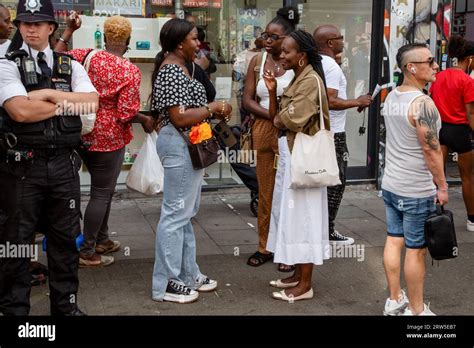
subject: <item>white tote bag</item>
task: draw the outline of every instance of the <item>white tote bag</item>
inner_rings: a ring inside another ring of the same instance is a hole
[[[147,195],[155,195],[163,190],[164,170],[156,150],[157,133],[154,130],[151,134],[147,134],[146,139],[135,160],[128,174],[126,182],[127,187]]]
[[[91,114],[86,114],[80,115],[82,126],[81,135],[90,134],[93,130],[96,118],[96,113],[89,113]],[[87,73],[89,72],[90,63],[92,58],[95,54],[99,52],[99,51],[94,49],[88,52],[82,64]]]
[[[322,107],[321,86],[318,76],[314,76],[318,82],[319,96],[319,101],[320,129],[316,134],[312,136],[299,132],[296,135],[293,150],[291,156],[291,181],[290,188],[294,189],[305,188],[314,188],[340,185],[339,172],[335,148],[333,132],[325,129]]]

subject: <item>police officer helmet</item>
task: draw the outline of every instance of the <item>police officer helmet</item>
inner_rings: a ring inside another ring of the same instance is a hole
[[[58,24],[54,16],[54,11],[53,6],[50,0],[20,0],[18,4],[17,11],[17,15],[13,23],[18,27],[19,23],[22,22],[32,23],[37,22],[49,22],[54,24],[56,31]]]

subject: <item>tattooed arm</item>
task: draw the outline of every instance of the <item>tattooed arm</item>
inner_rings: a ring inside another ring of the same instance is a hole
[[[426,164],[433,177],[434,182],[438,188],[438,199],[442,205],[448,203],[448,196],[447,189],[448,187],[445,176],[444,171],[443,157],[438,136],[438,123],[440,119],[439,113],[432,99],[426,96],[422,96],[413,103],[410,109],[410,118],[416,128],[418,139],[423,151]]]

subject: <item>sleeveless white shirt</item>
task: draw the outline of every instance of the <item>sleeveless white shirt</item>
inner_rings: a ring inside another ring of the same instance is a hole
[[[270,102],[269,97],[269,93],[263,78],[264,70],[265,63],[268,56],[267,52],[263,53],[262,61],[259,74],[260,78],[258,82],[256,91],[257,95],[260,99],[259,105],[268,111]],[[277,82],[277,96],[279,97],[283,94],[284,90],[291,82],[295,76],[294,71],[291,69],[286,71],[284,75],[276,78]]]
[[[386,129],[386,154],[385,169],[382,184],[382,188],[393,193],[404,197],[413,198],[425,198],[430,197],[436,194],[436,188],[433,182],[432,176],[426,164],[422,148],[417,137],[416,128],[409,122],[408,113],[411,105],[415,99],[423,95],[422,91],[415,91],[401,92],[394,88],[387,97],[384,103],[383,113]],[[439,116],[437,123],[437,130],[438,134],[441,127],[441,121]]]

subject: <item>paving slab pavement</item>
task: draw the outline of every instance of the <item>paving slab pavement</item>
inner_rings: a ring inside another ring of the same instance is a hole
[[[342,233],[354,237],[359,248],[363,248],[363,253],[350,258],[334,258],[315,268],[313,281],[315,294],[314,299],[290,304],[272,299],[270,295],[273,290],[268,284],[269,280],[284,277],[285,273],[279,273],[274,264],[269,263],[257,268],[246,266],[246,260],[257,248],[258,238],[256,229],[257,220],[249,210],[250,195],[246,189],[231,189],[203,193],[199,213],[193,222],[196,234],[198,262],[202,272],[218,280],[219,286],[215,292],[201,295],[198,302],[184,306],[151,300],[151,280],[154,258],[155,231],[159,218],[161,196],[149,197],[126,191],[115,194],[110,215],[110,229],[112,238],[121,241],[123,247],[121,251],[114,254],[116,261],[113,265],[98,269],[80,269],[80,289],[78,297],[80,307],[90,315],[310,315],[380,315],[387,295],[386,282],[382,261],[383,247],[385,239],[385,213],[382,199],[377,196],[378,192],[371,188],[348,186],[335,227]],[[447,315],[474,315],[474,289],[474,233],[465,232],[465,215],[459,187],[452,187],[450,191],[449,209],[453,210],[461,255],[456,259],[444,261],[431,267],[431,259],[427,256],[426,299],[435,313]],[[45,315],[49,314],[48,287],[43,285],[32,288],[31,315]],[[88,197],[83,195],[82,207],[86,206]]]

